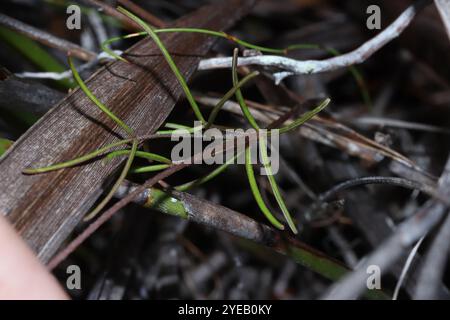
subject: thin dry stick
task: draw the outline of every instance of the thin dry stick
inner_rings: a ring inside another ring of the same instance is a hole
[[[26,36],[43,44],[62,51],[65,52],[71,51],[73,56],[85,61],[89,61],[94,60],[97,56],[97,54],[69,41],[57,37],[39,29],[24,23],[20,21],[8,16],[0,13],[0,24],[8,28],[25,35]]]
[[[394,291],[392,298],[392,300],[397,300],[400,290],[406,278],[406,276],[413,262],[419,248],[425,237],[423,237],[419,239],[419,240],[413,248],[410,253],[404,265]]]
[[[285,57],[270,55],[262,55],[243,57],[239,59],[239,66],[256,65],[275,68],[280,71],[273,73],[277,84],[286,77],[293,75],[317,73],[331,71],[359,64],[365,61],[385,45],[397,37],[406,29],[420,9],[430,2],[430,0],[419,0],[405,10],[395,21],[379,34],[353,51],[339,56],[324,60],[310,60],[300,61]],[[225,57],[223,58],[214,58],[202,60],[199,64],[199,70],[205,70],[221,68],[231,68],[232,64],[232,57]]]

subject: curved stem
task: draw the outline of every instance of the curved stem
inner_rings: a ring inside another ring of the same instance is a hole
[[[241,91],[238,87],[235,93],[237,101],[238,101],[244,115],[244,116],[253,128],[258,129],[259,129],[259,126],[254,118],[251,113],[242,95]],[[236,48],[233,52],[232,72],[232,76],[233,86],[236,87],[238,83],[237,67],[238,53],[238,49]]]
[[[284,226],[274,217],[266,205],[263,200],[256,181],[251,160],[251,147],[247,147],[245,151],[245,166],[250,186],[253,195],[260,209],[272,225],[276,227],[277,229],[284,230]]]
[[[133,20],[141,26],[150,36],[156,44],[160,50],[166,60],[172,71],[175,75],[183,89],[185,93],[186,97],[190,104],[196,116],[202,123],[206,122],[192,94],[184,78],[181,74],[178,68],[174,62],[166,48],[157,35],[150,26],[141,19],[122,7],[118,7],[118,11],[124,14]]]
[[[138,140],[134,138],[131,151],[129,155],[126,163],[120,175],[109,192],[106,196],[97,206],[93,211],[85,216],[84,221],[88,221],[95,217],[108,203],[112,198],[122,183],[125,179],[130,169],[136,153],[138,144]]]
[[[296,226],[279,190],[278,186],[274,177],[270,163],[268,158],[266,146],[264,139],[259,139],[260,148],[261,156],[262,154],[263,165],[266,171],[266,174],[272,190],[275,198],[289,226],[293,233],[296,234],[298,233]]]
[[[163,156],[153,153],[142,151],[136,151],[135,156],[141,158],[155,161],[167,164],[171,164],[171,160]],[[127,155],[131,153],[131,150],[126,149],[128,150],[119,150],[110,152],[106,157],[107,161],[115,157],[123,155]]]
[[[171,166],[171,164],[156,164],[158,165],[154,165],[139,167],[135,168],[130,170],[130,173],[145,173],[159,171],[167,168]]]
[[[134,135],[133,130],[120,119],[100,101],[88,88],[84,82],[81,78],[74,65],[69,54],[68,61],[74,78],[80,87],[83,92],[87,95],[89,99],[97,105],[99,109],[105,113],[109,117],[121,127],[122,127],[124,131],[130,135]]]
[[[119,146],[132,142],[133,142],[133,139],[126,139],[113,143],[109,144],[88,154],[82,156],[68,161],[59,163],[45,167],[24,169],[22,172],[26,174],[32,174],[43,173],[60,169],[71,167],[85,162],[91,160],[113,148]]]
[[[220,110],[227,101],[246,83],[253,78],[259,75],[259,72],[256,71],[249,74],[242,79],[227,92],[217,104],[213,109],[209,117],[206,126],[205,124],[205,129],[208,129],[214,122]]]

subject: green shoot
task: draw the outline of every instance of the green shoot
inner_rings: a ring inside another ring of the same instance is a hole
[[[115,193],[125,179],[130,169],[136,153],[138,145],[138,140],[134,138],[131,150],[126,163],[119,177],[114,184],[111,189],[105,197],[96,207],[93,211],[85,216],[84,221],[88,221],[95,217],[109,202],[113,197]]]
[[[263,139],[259,139],[259,145],[262,158],[263,165],[266,171],[266,174],[268,179],[275,198],[289,226],[294,234],[299,233],[294,223],[281,194],[273,174],[272,169],[268,157],[266,147],[266,143]]]
[[[79,157],[71,160],[44,167],[36,168],[32,168],[24,169],[22,172],[26,174],[32,174],[43,173],[57,170],[61,169],[75,166],[93,159],[99,156],[113,148],[116,147],[133,142],[133,139],[126,139],[113,143],[109,144],[88,154]]]
[[[352,75],[356,82],[361,92],[362,97],[365,104],[370,107],[372,106],[372,103],[369,91],[367,87],[367,85],[364,79],[364,78],[358,68],[354,65],[350,66],[348,69]],[[333,48],[324,48],[325,50],[334,56],[339,56],[341,53],[337,50]]]
[[[243,46],[244,47],[250,49],[257,50],[264,53],[281,54],[286,54],[291,51],[302,49],[322,49],[335,56],[342,54],[339,51],[333,48],[325,48],[316,44],[296,44],[288,46],[285,48],[272,48],[255,45],[239,39],[224,32],[194,28],[163,28],[152,30],[157,34],[159,33],[174,32],[199,33],[224,38]],[[356,66],[350,66],[349,69],[357,84],[360,89],[363,100],[366,105],[371,106],[372,104],[370,95],[365,82],[364,78]],[[102,45],[102,50],[106,52],[113,57],[119,60],[126,61],[124,58],[118,55],[112,50],[108,46],[116,41],[147,35],[147,32],[140,32],[112,38],[105,41]]]
[[[135,156],[139,158],[150,160],[158,162],[167,164],[171,164],[171,160],[167,158],[157,154],[143,151],[136,151]],[[115,157],[123,155],[127,155],[131,153],[131,150],[119,150],[111,152],[105,157],[106,162],[114,158]]]
[[[275,218],[265,204],[258,187],[254,173],[253,168],[251,161],[251,147],[247,147],[245,151],[245,166],[250,186],[253,195],[260,209],[272,225],[278,229],[284,230],[284,226]]]
[[[233,86],[222,98],[213,109],[208,119],[208,121],[206,125],[205,124],[205,129],[208,129],[214,122],[220,110],[223,106],[233,95],[237,93],[237,90],[240,90],[241,87],[250,80],[255,77],[259,75],[259,72],[256,71],[249,74],[241,80],[234,85]]]
[[[68,61],[73,74],[74,78],[82,90],[91,101],[95,103],[96,106],[115,122],[121,127],[123,128],[126,133],[130,135],[134,135],[133,130],[120,119],[101,102],[97,98],[88,88],[84,82],[81,78],[74,65],[70,55],[69,56]]]
[[[156,164],[158,165],[153,165],[140,167],[134,168],[130,170],[130,173],[145,173],[158,171],[166,169],[172,165],[168,164]]]
[[[264,53],[281,54],[285,54],[290,51],[301,49],[317,49],[319,45],[311,44],[298,44],[289,46],[285,48],[271,48],[252,44],[224,32],[198,28],[162,28],[153,30],[156,34],[163,33],[199,33],[222,38],[229,40],[246,48],[249,49],[257,50]],[[147,32],[137,32],[139,33],[134,33],[123,36],[113,37],[103,42],[101,46],[102,50],[106,52],[110,55],[119,60],[126,61],[123,57],[121,57],[109,48],[109,45],[117,41],[147,35]]]
[[[237,88],[235,94],[244,115],[244,116],[253,128],[258,130],[259,126],[254,118],[250,112],[250,111],[242,95],[241,89]],[[232,75],[233,87],[237,87],[238,83],[237,66],[238,54],[238,50],[237,48],[233,51],[232,70]]]
[[[299,118],[295,120],[291,123],[287,125],[282,127],[279,129],[279,133],[282,134],[290,131],[300,126],[311,119],[312,118],[317,114],[327,107],[331,100],[327,98],[318,106],[312,110],[307,112],[304,114]]]
[[[140,25],[150,36],[156,44],[160,50],[167,62],[173,72],[178,80],[196,116],[202,123],[206,122],[192,94],[184,78],[181,74],[178,68],[167,50],[162,42],[157,35],[150,26],[141,19],[122,7],[118,7],[118,11],[124,14]]]
[[[98,99],[87,87],[77,72],[69,55],[69,63],[75,79],[82,90],[96,106],[123,129],[131,138],[108,145],[93,152],[72,160],[42,168],[24,170],[25,173],[37,173],[50,171],[73,166],[90,160],[111,150],[112,148],[132,142],[132,149],[110,151],[106,157],[106,161],[118,156],[127,155],[128,159],[119,177],[107,195],[93,211],[86,216],[85,220],[91,219],[106,206],[129,172],[136,173],[142,173],[158,171],[170,167],[171,161],[164,157],[150,152],[138,151],[138,139],[135,135],[133,130],[129,127],[102,103]],[[271,53],[285,53],[289,50],[301,48],[310,48],[314,45],[293,46],[283,49],[274,49],[253,45],[222,32],[218,32],[204,29],[186,28],[173,28],[154,30],[141,19],[128,11],[119,7],[118,10],[139,24],[145,32],[129,35],[121,38],[133,37],[139,35],[149,35],[159,48],[168,64],[181,86],[196,116],[202,123],[201,127],[208,128],[212,126],[225,102],[235,95],[245,117],[249,124],[258,131],[260,127],[252,115],[244,99],[240,88],[251,79],[257,76],[259,72],[253,72],[239,81],[237,71],[238,51],[236,48],[233,54],[232,73],[233,87],[228,91],[214,108],[206,122],[187,84],[166,48],[156,34],[166,32],[197,32],[229,39],[248,48]],[[251,161],[251,148],[247,147],[245,151],[245,163],[247,175],[252,193],[259,207],[270,223],[282,231],[285,227],[274,217],[263,200],[257,184]],[[268,158],[265,141],[260,141],[261,154],[263,162],[273,194],[292,232],[297,233],[295,225],[284,202],[272,171]],[[205,176],[195,180],[176,187],[177,190],[183,191],[211,180],[226,170],[231,163],[235,160],[237,155]],[[326,99],[315,109],[306,113],[298,119],[280,129],[280,133],[284,133],[294,129],[310,119],[328,105],[330,99]],[[156,133],[161,134],[171,134],[174,130],[185,129],[192,133],[200,127],[193,128],[173,123],[166,123],[165,127],[172,130],[162,130]],[[136,156],[161,163],[131,169],[132,163]],[[113,38],[104,43],[104,50],[113,55],[105,46],[120,38]],[[125,60],[119,56],[118,59]]]
[[[237,159],[238,155],[237,155],[227,161],[205,176],[201,178],[197,179],[175,187],[176,190],[181,191],[186,191],[194,187],[196,187],[209,181],[216,177],[222,173]]]

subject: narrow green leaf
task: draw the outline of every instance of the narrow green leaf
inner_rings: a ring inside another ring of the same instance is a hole
[[[242,95],[241,91],[238,87],[235,93],[236,98],[246,119],[254,129],[259,129],[259,126],[254,118],[251,113]],[[238,49],[236,48],[233,53],[232,68],[232,76],[233,86],[237,88],[238,82],[237,66],[238,54]]]
[[[141,173],[145,173],[158,171],[166,169],[172,165],[169,164],[159,164],[155,165],[145,166],[133,168],[130,171],[130,173],[134,173],[136,174]]]
[[[291,123],[278,129],[280,134],[282,134],[290,131],[302,125],[306,122],[308,121],[325,108],[327,107],[331,100],[331,99],[327,98],[318,106],[312,110],[304,114],[299,118],[295,120]]]
[[[263,139],[259,139],[260,152],[262,156],[263,163],[266,173],[269,182],[275,198],[290,228],[295,235],[298,231],[290,213],[289,212],[282,197],[275,179],[273,173],[267,154],[266,143]]]
[[[98,99],[89,89],[81,78],[74,65],[72,60],[69,55],[68,61],[73,74],[74,78],[82,90],[95,105],[122,128],[126,132],[130,135],[134,135],[133,130],[120,119],[100,101]]]
[[[192,94],[184,78],[181,74],[178,68],[164,45],[157,35],[150,26],[141,19],[122,7],[118,7],[118,11],[124,14],[140,25],[150,36],[157,45],[166,60],[172,71],[175,75],[183,89],[188,100],[196,116],[202,123],[206,123],[206,122]]]
[[[109,144],[103,147],[92,152],[71,160],[44,167],[36,168],[32,168],[24,169],[22,172],[26,174],[32,174],[43,173],[61,169],[75,166],[93,159],[99,156],[113,148],[117,147],[134,141],[131,139],[122,140],[114,143]]]
[[[88,221],[95,217],[109,202],[113,197],[116,192],[122,183],[125,179],[130,169],[136,153],[138,145],[138,140],[134,138],[131,150],[126,163],[120,175],[109,192],[101,202],[97,206],[92,212],[86,215],[83,221]]]

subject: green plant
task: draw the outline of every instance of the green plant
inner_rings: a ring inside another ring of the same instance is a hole
[[[78,165],[104,154],[106,161],[118,156],[127,156],[127,161],[118,178],[109,192],[91,213],[87,215],[85,219],[91,219],[105,207],[129,172],[136,173],[152,172],[165,169],[171,165],[171,161],[163,156],[152,153],[137,150],[139,141],[133,130],[118,117],[92,93],[81,78],[69,55],[69,63],[75,80],[86,95],[101,111],[111,119],[127,134],[127,138],[103,147],[90,153],[68,161],[40,168],[29,168],[22,171],[28,174],[42,173]],[[237,74],[237,50],[234,51],[234,55],[232,73],[233,87],[228,91],[214,108],[206,122],[185,80],[179,71],[168,51],[153,29],[142,20],[123,8],[118,9],[139,24],[158,46],[172,71],[176,76],[196,116],[202,123],[205,128],[212,126],[220,110],[226,101],[234,94],[240,105],[245,118],[257,131],[261,129],[253,117],[242,95],[241,87],[253,78],[257,76],[257,72],[251,73],[239,81]],[[265,141],[260,139],[259,144],[263,150],[263,164],[274,196],[292,232],[297,233],[296,227],[282,197],[271,168],[266,151]],[[272,224],[279,229],[285,228],[273,215],[265,204],[257,185],[251,162],[250,146],[246,150],[246,170],[252,192],[258,205],[263,213]],[[305,122],[322,110],[328,105],[330,99],[325,99],[318,107],[295,120],[290,124],[281,128],[279,132],[283,133],[292,130]],[[209,181],[224,171],[232,163],[231,159],[204,177],[176,187],[179,190],[185,190]],[[161,163],[142,167],[137,167],[130,170],[135,157],[143,158]],[[187,129],[192,133],[195,129],[172,123],[166,123],[167,130],[158,131],[157,134],[169,134],[180,128]],[[114,148],[131,144],[131,148],[110,151]],[[249,45],[248,43],[239,40],[239,43]],[[207,33],[218,36],[216,32]],[[194,31],[185,28],[185,32]],[[225,33],[220,33],[223,37]],[[264,47],[256,47],[262,49]]]

